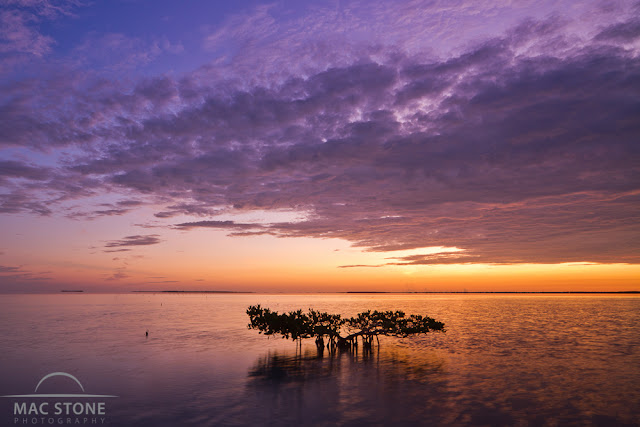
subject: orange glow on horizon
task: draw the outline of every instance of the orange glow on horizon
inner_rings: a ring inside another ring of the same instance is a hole
[[[161,242],[157,244],[128,248],[124,251],[109,252],[103,243],[113,238],[114,230],[104,222],[96,221],[86,224],[82,233],[69,234],[72,238],[65,238],[68,229],[78,226],[76,221],[43,219],[37,227],[26,227],[17,220],[15,226],[23,230],[19,235],[9,237],[4,245],[13,245],[13,251],[4,255],[7,264],[19,265],[19,273],[30,280],[29,288],[19,282],[3,290],[11,292],[57,290],[71,288],[109,292],[113,291],[182,289],[281,292],[389,291],[393,292],[500,291],[640,291],[640,266],[632,264],[521,264],[501,265],[479,264],[413,265],[384,265],[401,256],[446,252],[455,252],[458,248],[425,248],[406,251],[368,252],[339,239],[279,238],[268,235],[245,237],[230,237],[222,230],[179,231],[163,229],[151,229]],[[115,235],[136,235],[141,231],[129,225],[126,233],[119,232]],[[369,266],[343,268],[348,265],[365,265]],[[128,224],[134,223],[139,218],[130,218]]]

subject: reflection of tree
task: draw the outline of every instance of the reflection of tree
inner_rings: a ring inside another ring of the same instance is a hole
[[[271,382],[275,384],[294,381],[299,382],[303,382],[307,380],[331,375],[334,369],[334,364],[330,363],[326,363],[322,352],[311,351],[304,354],[273,353],[264,356],[257,360],[254,367],[249,373],[249,378]]]
[[[380,351],[359,352],[347,351],[334,353],[311,350],[296,352],[278,352],[266,354],[258,359],[248,373],[247,396],[255,411],[252,416],[255,423],[262,419],[277,420],[277,425],[300,424],[316,425],[351,424],[422,424],[425,410],[433,420],[445,418],[446,376],[444,372],[444,360],[432,352],[411,352],[399,348],[385,347]]]
[[[383,352],[377,351],[325,353],[324,351],[315,349],[307,349],[303,352],[278,352],[270,353],[258,359],[248,374],[250,379],[276,385],[283,383],[311,381],[339,374],[342,369],[351,369],[355,368],[366,371],[370,374],[374,372],[378,376],[383,375],[390,379],[425,381],[432,375],[443,372],[444,360],[430,352],[423,352],[416,354],[402,349],[394,348]]]

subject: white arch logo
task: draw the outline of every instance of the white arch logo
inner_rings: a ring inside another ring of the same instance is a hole
[[[100,397],[104,398],[109,397],[119,397],[114,395],[105,395],[91,394],[85,393],[84,387],[76,377],[68,373],[62,372],[54,372],[44,376],[38,383],[35,388],[34,393],[30,394],[16,395],[6,395],[1,397],[32,397],[55,398],[65,398],[80,397],[93,398]],[[42,383],[48,379],[56,376],[60,376],[67,377],[75,381],[82,391],[82,393],[70,394],[47,394],[37,393],[38,390]]]

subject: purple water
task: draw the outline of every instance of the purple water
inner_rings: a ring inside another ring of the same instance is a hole
[[[0,398],[0,425],[90,425],[94,417],[97,424],[122,426],[313,425],[640,425],[640,296],[587,295],[484,295],[464,294],[412,295],[374,294],[268,295],[256,294],[59,294],[51,295],[0,295],[0,395],[30,394],[45,375],[57,372],[70,373],[82,383],[86,393],[118,396],[105,399],[106,413],[99,417],[46,415],[14,415],[15,402],[49,402],[49,409],[55,408],[56,398]],[[247,328],[246,307],[255,303],[279,311],[312,308],[349,316],[368,309],[403,310],[408,313],[425,314],[445,322],[447,333],[400,339],[383,337],[372,353],[318,354],[312,339],[299,352],[293,342],[265,337]],[[60,376],[44,381],[38,393],[77,392],[78,384]]]

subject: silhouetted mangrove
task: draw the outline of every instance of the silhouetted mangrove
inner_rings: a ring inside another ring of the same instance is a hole
[[[250,318],[249,329],[255,329],[266,335],[280,335],[284,338],[296,341],[301,345],[301,339],[316,337],[316,344],[319,350],[325,349],[325,336],[328,340],[326,347],[332,350],[357,348],[360,338],[364,349],[371,349],[375,337],[377,343],[379,335],[400,337],[431,332],[445,332],[443,323],[427,316],[415,315],[406,316],[403,311],[368,311],[360,313],[354,317],[343,319],[340,315],[317,311],[310,308],[306,314],[301,310],[280,314],[258,305],[247,308],[247,314]],[[342,336],[343,330],[347,334]]]

